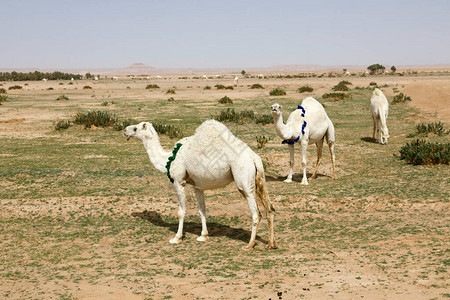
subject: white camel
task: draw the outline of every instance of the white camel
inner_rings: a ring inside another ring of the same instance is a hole
[[[238,76],[235,76],[234,81],[234,85],[237,86],[239,80]]]
[[[290,153],[290,166],[289,173],[285,182],[292,182],[292,177],[294,165],[294,145],[297,141],[301,143],[303,176],[301,184],[308,185],[306,170],[306,153],[308,144],[316,143],[317,149],[317,161],[315,170],[311,178],[315,179],[321,160],[324,137],[329,147],[331,155],[332,171],[332,179],[335,179],[335,160],[334,147],[335,141],[334,126],[323,107],[318,101],[311,97],[306,97],[298,108],[290,114],[286,123],[283,123],[283,118],[280,104],[273,104],[271,108],[277,133],[283,140],[283,144],[288,144]]]
[[[256,242],[256,234],[262,217],[256,201],[255,192],[259,197],[258,203],[263,206],[267,216],[269,229],[269,241],[267,247],[271,249],[277,248],[274,236],[273,220],[275,211],[271,203],[266,187],[264,169],[260,157],[243,142],[232,134],[225,125],[214,120],[208,120],[197,128],[194,135],[180,140],[176,145],[173,151],[166,151],[161,147],[158,135],[151,123],[145,122],[129,126],[125,130],[124,134],[128,140],[132,137],[142,140],[151,161],[155,168],[162,172],[166,173],[174,185],[178,197],[179,207],[178,213],[179,217],[179,224],[177,233],[170,243],[177,244],[182,242],[183,232],[183,225],[186,212],[186,204],[185,185],[190,184],[194,187],[202,224],[202,232],[196,241],[206,241],[208,237],[208,232],[206,224],[206,212],[204,198],[204,190],[214,189],[224,187],[234,181],[239,191],[247,200],[252,216],[252,229],[250,241],[243,249],[248,250],[253,248]]]
[[[388,102],[385,96],[382,91],[377,88],[375,88],[370,101],[370,110],[372,115],[373,121],[373,139],[382,144],[388,144],[389,132],[386,124],[386,120],[388,116],[389,106]]]

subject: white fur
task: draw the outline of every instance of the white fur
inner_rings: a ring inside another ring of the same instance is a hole
[[[177,234],[169,243],[182,243],[183,226],[186,210],[186,197],[184,189],[186,184],[190,184],[194,187],[197,198],[199,211],[202,223],[202,232],[197,241],[206,241],[208,234],[206,223],[206,212],[204,198],[204,190],[220,188],[225,186],[234,181],[239,191],[247,200],[252,216],[252,231],[249,243],[244,249],[252,249],[255,244],[256,234],[261,218],[256,201],[255,192],[259,197],[266,212],[269,226],[269,248],[277,248],[274,238],[273,227],[274,210],[267,193],[263,164],[259,156],[254,152],[243,142],[232,134],[225,125],[214,120],[208,120],[198,127],[194,135],[179,141],[182,145],[170,167],[170,174],[174,181],[174,186],[178,196],[179,204],[179,225]],[[132,137],[142,140],[152,163],[159,171],[166,173],[166,165],[168,158],[172,155],[171,151],[164,151],[160,144],[158,136],[151,123],[143,122],[126,127],[124,134],[128,139]]]
[[[375,139],[381,144],[388,144],[389,133],[386,122],[388,115],[389,109],[389,105],[387,100],[385,96],[382,91],[377,88],[375,88],[370,101],[370,111],[372,115],[373,121],[373,139]]]
[[[281,107],[279,104],[273,104],[271,108],[278,136],[285,140],[294,139],[300,136],[298,143],[300,143],[302,148],[302,160],[303,176],[301,184],[308,185],[306,173],[306,152],[308,144],[316,143],[317,149],[317,161],[315,170],[312,176],[313,180],[316,177],[318,168],[320,164],[324,138],[326,138],[330,151],[333,171],[332,178],[335,179],[335,163],[334,146],[335,142],[334,125],[327,115],[325,109],[318,101],[311,97],[307,97],[302,101],[301,105],[305,110],[305,116],[302,118],[302,110],[298,109],[292,112],[289,116],[285,125],[283,122]],[[292,182],[292,177],[294,165],[294,145],[288,145],[290,152],[290,167],[288,176],[285,182]],[[305,120],[307,124],[304,130],[305,134],[302,133],[302,125]]]

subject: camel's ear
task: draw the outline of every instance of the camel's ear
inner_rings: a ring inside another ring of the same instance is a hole
[[[279,105],[279,109],[283,108],[281,107],[283,106]]]
[[[146,123],[143,123],[142,128],[142,130],[146,130]]]

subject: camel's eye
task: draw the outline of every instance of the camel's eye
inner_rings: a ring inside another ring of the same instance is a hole
[[[135,133],[137,130],[136,126],[134,129]]]

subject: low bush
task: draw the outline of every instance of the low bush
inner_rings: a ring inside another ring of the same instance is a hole
[[[395,104],[399,103],[403,103],[407,101],[411,101],[412,99],[408,96],[402,93],[397,94],[399,95],[394,96],[394,97],[391,103],[395,105]]]
[[[166,92],[166,94],[175,94],[176,93],[174,89],[168,89]]]
[[[309,92],[313,92],[313,88],[310,86],[306,85],[304,86],[303,86],[297,89],[297,92],[300,93]]]
[[[181,137],[182,137],[182,130],[178,126],[172,125],[167,125],[159,123],[153,123],[153,126],[157,133],[160,134],[167,134],[170,138]]]
[[[13,90],[22,89],[22,86],[18,85],[13,85],[15,86],[11,86],[7,89],[9,90]]]
[[[9,101],[8,100],[8,97],[5,95],[0,95],[0,103],[5,102]]]
[[[407,163],[415,165],[422,165],[449,164],[450,156],[450,143],[439,143],[435,142],[433,143],[418,139],[404,145],[400,150],[400,159],[405,160]]]
[[[258,136],[256,137],[257,145],[257,146],[259,149],[264,148],[269,140],[267,137],[263,136]]]
[[[370,82],[369,85],[372,86],[377,86],[377,83],[375,82]]]
[[[5,94],[6,92],[7,91],[3,88],[0,88],[0,94]]]
[[[264,114],[260,115],[256,115],[255,119],[255,123],[258,124],[264,125],[268,124],[272,124],[273,123],[273,119],[272,115],[267,114]]]
[[[416,125],[416,132],[412,134],[408,135],[408,137],[421,136],[427,136],[430,134],[441,136],[448,134],[449,134],[450,131],[446,130],[445,131],[444,125],[443,123],[439,121],[440,122],[435,122],[426,124],[424,123],[420,123]]]
[[[284,90],[280,88],[277,88],[273,89],[269,92],[270,96],[281,96],[286,95],[286,94],[285,90]]]
[[[251,85],[250,89],[264,89],[264,88],[261,84],[257,83],[256,83],[252,85]]]
[[[73,123],[83,125],[87,128],[91,127],[93,125],[97,127],[111,127],[116,123],[118,122],[118,119],[112,114],[106,111],[88,111],[87,113],[83,113],[79,112],[75,115]]]
[[[211,90],[211,86],[206,86],[205,85],[204,90]]]
[[[168,98],[169,103],[170,102],[174,102],[172,101],[176,100],[172,97]]]
[[[68,97],[64,95],[60,95],[56,100],[57,101],[65,100],[69,100],[69,98]]]
[[[232,99],[231,99],[227,96],[225,96],[221,98],[218,101],[219,103],[224,104],[229,104],[227,103],[231,104],[233,103]]]
[[[345,83],[344,84],[342,80],[341,82],[340,82],[336,85],[332,87],[332,90],[335,91],[348,91],[350,90]]]
[[[103,106],[108,106],[109,102],[108,104],[108,101],[104,101],[100,104]]]
[[[212,118],[218,121],[223,122],[232,122],[240,124],[243,124],[244,122],[253,121],[257,124],[261,124],[263,125],[268,124],[273,122],[273,116],[265,114],[261,115],[257,115],[251,110],[244,110],[240,112],[236,112],[233,108],[228,108],[228,109],[220,111],[217,115],[213,115]]]
[[[55,130],[59,130],[58,131],[66,129],[70,127],[71,123],[69,120],[60,120],[55,123]]]
[[[225,89],[225,86],[221,84],[216,84],[215,87],[217,87],[215,88],[219,90],[220,89]]]
[[[344,93],[340,92],[334,92],[332,93],[327,93],[322,95],[322,98],[325,99],[342,100],[351,99],[351,95],[349,94]]]
[[[148,84],[145,89],[153,89],[160,88],[157,84]]]
[[[48,90],[54,90],[54,88],[50,87],[48,88],[46,89]]]
[[[88,86],[84,86],[83,89],[92,89],[92,87]]]

